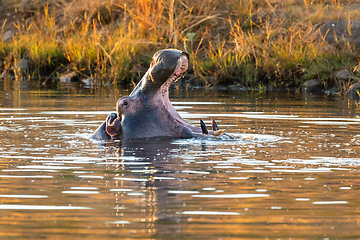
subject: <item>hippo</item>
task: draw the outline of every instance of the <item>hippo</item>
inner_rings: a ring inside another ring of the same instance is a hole
[[[165,49],[159,51],[154,54],[149,68],[145,74],[129,96],[123,96],[117,101],[116,113],[109,114],[106,120],[96,129],[91,138],[97,140],[127,140],[149,138],[190,138],[197,134],[212,134],[216,135],[221,133],[213,119],[213,131],[208,131],[202,120],[200,120],[201,127],[195,127],[184,120],[177,112],[169,100],[169,86],[183,77],[189,65],[189,55],[181,50],[173,49]]]

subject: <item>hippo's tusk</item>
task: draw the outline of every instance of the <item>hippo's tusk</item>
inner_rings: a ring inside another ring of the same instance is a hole
[[[213,133],[211,133],[215,136],[218,136],[226,131],[224,130],[219,130],[218,126],[214,119],[212,118],[211,117],[212,123]]]
[[[218,131],[219,129],[217,124],[213,118],[211,118],[213,131]]]
[[[202,122],[204,121],[200,119],[200,123],[203,135],[204,134],[208,134],[208,131],[206,126],[204,122]]]
[[[217,124],[214,119],[211,118],[212,122],[213,132],[211,132],[211,135],[218,136],[225,132],[225,130],[219,130],[218,126],[217,125]],[[203,135],[204,134],[209,134],[209,133],[205,124],[203,121],[203,120],[200,119],[200,123]]]

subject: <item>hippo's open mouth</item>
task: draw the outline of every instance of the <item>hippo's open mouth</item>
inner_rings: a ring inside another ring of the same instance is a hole
[[[169,96],[169,87],[174,83],[183,78],[188,68],[188,59],[185,55],[181,55],[183,56],[179,57],[178,62],[175,69],[173,73],[168,79],[160,88],[160,92],[162,96],[163,103],[169,112],[177,122],[184,126],[189,128],[190,129],[194,132],[199,132],[200,129],[190,124],[183,119],[178,113],[170,101]]]

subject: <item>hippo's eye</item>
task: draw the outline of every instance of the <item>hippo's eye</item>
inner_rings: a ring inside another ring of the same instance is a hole
[[[128,102],[126,101],[124,101],[123,104],[123,106],[126,106],[124,107],[128,106]]]

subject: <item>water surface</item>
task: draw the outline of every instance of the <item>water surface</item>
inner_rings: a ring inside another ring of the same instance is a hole
[[[1,82],[0,101],[0,239],[109,239],[113,238],[164,239],[338,239],[350,238],[357,239],[360,235],[359,165],[360,121],[356,107],[339,97],[313,96],[268,93],[262,95],[238,91],[192,90],[172,90],[170,95],[175,107],[186,120],[198,127],[200,117],[210,126],[211,117],[216,119],[220,128],[225,130],[232,137],[216,139],[196,138],[184,140],[146,140],[127,142],[110,142],[103,144],[89,140],[89,136],[115,107],[116,100],[129,92],[112,88],[82,89],[70,86],[60,86],[56,89],[33,88]]]

